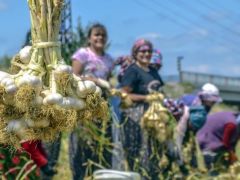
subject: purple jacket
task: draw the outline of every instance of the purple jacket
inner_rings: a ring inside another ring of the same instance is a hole
[[[205,124],[197,133],[197,139],[201,149],[204,151],[216,151],[221,149],[224,148],[223,140],[224,128],[227,123],[232,123],[236,125],[237,125],[236,118],[234,112],[220,112],[209,115]],[[232,136],[230,144],[231,148],[234,148],[237,142],[239,132],[238,134],[237,129],[232,135]]]

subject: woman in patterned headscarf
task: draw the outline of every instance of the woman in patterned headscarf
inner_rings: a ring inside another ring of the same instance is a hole
[[[154,91],[158,91],[163,84],[161,83],[161,79],[156,69],[149,67],[153,49],[152,43],[144,39],[138,39],[134,44],[132,48],[132,58],[134,59],[134,63],[129,66],[124,73],[121,80],[121,87],[124,92],[128,94],[133,103],[133,105],[127,109],[124,109],[122,113],[122,119],[124,122],[124,135],[125,133],[124,149],[126,154],[129,167],[130,170],[138,171],[143,174],[140,170],[144,168],[148,169],[148,165],[146,164],[148,160],[150,152],[149,151],[147,140],[143,138],[143,130],[141,129],[140,122],[141,118],[148,107],[148,102],[149,94]],[[143,158],[142,153],[145,153]],[[152,173],[151,176],[155,176]]]

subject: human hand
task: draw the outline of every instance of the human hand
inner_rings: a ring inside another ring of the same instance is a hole
[[[123,93],[121,96],[121,107],[123,108],[127,108],[131,106],[132,106],[133,103],[131,99],[127,93]]]
[[[106,89],[110,89],[111,87],[110,83],[107,81],[103,79],[99,78],[97,78],[96,83],[97,85],[101,87]]]
[[[160,93],[153,93],[155,94],[151,94],[147,95],[145,101],[147,102],[158,101],[162,101],[164,99],[164,95]]]
[[[229,160],[231,164],[232,164],[238,160],[237,156],[236,156],[235,152],[231,151],[229,153]]]

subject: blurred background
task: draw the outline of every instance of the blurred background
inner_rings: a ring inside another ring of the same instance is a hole
[[[109,34],[109,41],[108,52],[115,58],[121,55],[129,55],[134,41],[139,38],[145,38],[153,42],[154,46],[162,52],[163,58],[163,67],[160,72],[162,76],[167,83],[165,89],[169,96],[176,97],[184,93],[191,92],[200,87],[205,82],[211,82],[217,85],[225,103],[215,107],[214,112],[224,109],[238,110],[240,102],[240,55],[239,51],[240,43],[240,0],[142,0],[66,0],[66,6],[63,13],[61,32],[60,40],[63,42],[63,56],[68,63],[70,59],[70,54],[86,41],[86,32],[89,25],[95,22],[99,22],[105,25]],[[0,33],[0,69],[8,69],[11,57],[19,51],[29,40],[30,20],[27,0],[15,1],[17,0],[0,0],[0,20],[1,24]],[[68,135],[66,132],[63,136],[61,149],[60,160],[57,167],[59,172],[54,179],[70,179],[71,175],[69,168],[68,155]]]
[[[77,25],[80,23],[84,30],[89,24],[97,21],[102,23],[108,28],[110,45],[108,51],[115,57],[122,55],[129,54],[133,42],[138,38],[143,37],[149,39],[154,43],[155,47],[161,50],[164,58],[164,66],[161,72],[163,76],[173,75],[177,75],[176,60],[179,55],[184,57],[182,64],[184,70],[205,73],[209,73],[239,77],[240,75],[239,48],[240,36],[240,14],[239,10],[240,4],[240,0],[191,0],[125,0],[71,0],[71,14],[72,30],[76,32]],[[0,57],[11,56],[18,52],[18,51],[24,43],[26,34],[30,28],[30,24],[29,13],[26,0],[19,1],[13,0],[0,0],[0,20],[1,24],[0,33]]]

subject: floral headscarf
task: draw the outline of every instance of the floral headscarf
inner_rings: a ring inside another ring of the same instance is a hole
[[[118,75],[118,80],[121,81],[121,78],[126,70],[134,61],[131,57],[132,56],[125,55],[127,56],[122,56],[118,57],[116,61],[115,60],[115,65],[120,65],[120,69]]]
[[[161,50],[154,49],[152,55],[150,62],[152,64],[156,64],[162,66],[162,55],[160,51]]]
[[[135,60],[135,57],[137,53],[140,48],[142,49],[143,48],[151,49],[152,51],[153,47],[153,46],[151,42],[147,40],[143,39],[138,39],[140,40],[137,40],[134,44],[132,48],[132,56]]]

